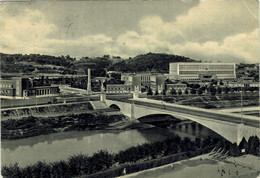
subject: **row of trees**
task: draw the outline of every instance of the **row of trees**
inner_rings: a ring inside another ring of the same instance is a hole
[[[6,165],[2,167],[2,175],[5,177],[15,178],[16,177],[69,177],[92,174],[100,171],[108,169],[112,167],[112,165],[128,163],[133,163],[139,160],[148,159],[153,159],[160,155],[171,155],[180,152],[190,151],[194,151],[200,148],[202,144],[196,144],[196,142],[192,141],[188,138],[182,139],[178,136],[174,136],[173,138],[166,139],[166,140],[153,143],[148,143],[127,149],[116,154],[112,154],[105,150],[102,150],[96,153],[91,156],[80,154],[72,156],[66,161],[62,161],[51,163],[39,162],[33,165],[28,166],[24,168],[19,167],[17,163],[13,165],[7,166]],[[201,143],[202,142],[199,138],[197,142]],[[213,145],[213,142],[209,143]],[[206,142],[204,145],[208,145]]]
[[[245,153],[251,153],[249,154],[259,155],[259,140],[257,136],[250,137],[248,143],[244,138],[239,145],[239,146],[235,143],[231,143],[225,140],[218,138],[214,138],[208,137],[204,139],[196,138],[193,142],[191,139],[187,138],[182,139],[178,136],[172,136],[174,137],[165,140],[152,143],[148,143],[129,148],[116,154],[111,154],[106,150],[102,150],[96,153],[91,156],[80,154],[72,156],[66,161],[62,161],[50,163],[41,162],[22,168],[17,164],[6,166],[6,165],[2,167],[2,175],[9,178],[24,177],[72,177],[76,176],[87,175],[106,170],[112,167],[127,163],[134,163],[140,160],[147,161],[145,160],[154,159],[158,157],[176,154],[177,153],[186,152],[187,156],[191,157],[193,151],[202,150],[207,147],[214,146],[224,148],[229,151],[229,155],[234,156],[238,156],[242,154],[241,150],[246,149]]]

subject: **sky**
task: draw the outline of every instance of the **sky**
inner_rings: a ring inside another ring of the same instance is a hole
[[[257,0],[162,0],[158,1],[154,0],[95,1],[49,1],[19,2],[19,0],[15,2],[0,2],[0,52],[11,54],[17,53],[26,54],[43,54],[59,56],[62,55],[68,55],[78,58],[85,56],[91,57],[104,55],[119,56],[126,58],[151,52],[174,54],[189,57],[197,60],[217,62],[230,62],[259,63],[259,5]]]

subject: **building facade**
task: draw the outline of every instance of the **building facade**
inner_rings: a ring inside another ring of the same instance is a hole
[[[175,89],[177,92],[181,90],[183,93],[184,93],[187,88],[187,84],[178,83],[176,84],[166,84],[166,91],[169,92],[173,89]]]
[[[149,73],[139,73],[135,74],[131,73],[123,73],[125,74],[121,74],[121,80],[126,82],[124,83],[127,85],[132,85],[132,90],[136,92],[140,92],[142,88],[150,88],[154,91],[159,90],[157,91],[162,91],[164,88],[165,76],[161,74]]]
[[[132,85],[118,84],[108,84],[106,88],[106,92],[109,93],[130,93],[132,90]]]
[[[59,87],[57,86],[52,86],[48,85],[44,86],[39,86],[35,87],[33,86],[33,82],[32,80],[28,78],[18,77],[13,77],[12,79],[6,80],[1,79],[0,82],[0,94],[2,97],[17,98],[24,98],[35,97],[46,96],[57,95],[59,92]]]
[[[170,79],[178,80],[197,81],[209,81],[213,79],[230,80],[237,78],[236,77],[236,64],[234,63],[170,63],[169,69],[169,73]]]

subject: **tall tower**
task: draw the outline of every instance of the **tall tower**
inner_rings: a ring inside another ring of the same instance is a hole
[[[91,87],[91,70],[92,69],[88,68],[88,79],[87,88],[87,92],[90,93],[92,92]]]

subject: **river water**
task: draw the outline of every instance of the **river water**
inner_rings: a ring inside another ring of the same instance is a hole
[[[43,135],[34,137],[16,140],[2,140],[1,147],[1,161],[2,165],[9,165],[18,162],[20,166],[24,167],[24,166],[36,163],[38,161],[52,162],[62,160],[66,160],[72,155],[81,153],[91,155],[99,150],[105,149],[112,153],[116,153],[121,150],[144,143],[153,142],[166,139],[170,137],[174,134],[177,134],[182,137],[189,137],[193,139],[197,136],[202,137],[206,137],[209,135],[214,136],[218,136],[217,134],[206,128],[198,124],[185,123],[183,122],[172,126],[172,127],[165,128],[155,127],[147,129],[117,130],[106,130],[84,131],[78,131],[64,132],[47,135]]]

